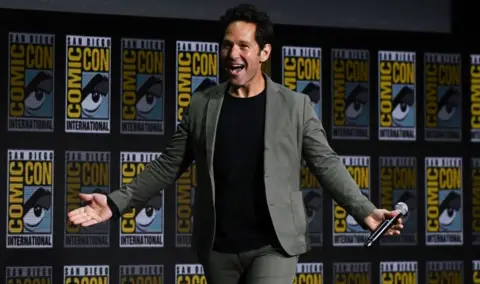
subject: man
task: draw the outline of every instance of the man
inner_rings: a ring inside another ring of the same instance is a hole
[[[294,92],[274,82],[261,71],[261,65],[270,57],[273,28],[268,16],[251,5],[240,5],[227,11],[221,19],[225,32],[221,46],[221,55],[224,69],[228,75],[228,81],[195,94],[171,141],[166,147],[161,157],[154,161],[129,184],[111,193],[107,196],[94,194],[81,196],[91,204],[68,213],[72,223],[87,226],[102,222],[131,208],[140,206],[156,193],[172,184],[195,159],[197,170],[197,187],[195,197],[193,244],[206,275],[209,284],[251,283],[262,284],[277,283],[292,283],[299,255],[310,249],[307,234],[307,218],[299,183],[300,166],[303,158],[322,185],[363,227],[374,230],[384,219],[394,217],[394,212],[376,208],[361,192],[337,155],[329,146],[321,123],[315,113],[310,100],[306,95]],[[399,234],[403,225],[400,220],[387,234]]]

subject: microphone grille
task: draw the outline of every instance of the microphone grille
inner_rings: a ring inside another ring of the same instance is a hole
[[[400,202],[395,205],[395,210],[399,211],[402,215],[406,215],[408,211],[408,207],[404,202]]]

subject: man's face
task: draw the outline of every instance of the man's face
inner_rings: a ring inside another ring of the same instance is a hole
[[[238,86],[244,86],[250,82],[256,75],[261,74],[261,62],[266,60],[268,57],[267,51],[260,52],[259,46],[255,38],[256,24],[238,21],[230,24],[226,29],[222,44],[221,55],[225,70],[232,84]]]

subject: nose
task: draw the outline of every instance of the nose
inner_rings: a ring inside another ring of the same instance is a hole
[[[238,57],[239,55],[239,49],[237,45],[232,45],[228,52],[228,56],[233,59]]]

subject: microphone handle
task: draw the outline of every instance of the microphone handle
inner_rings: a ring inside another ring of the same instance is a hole
[[[369,247],[370,246],[379,238],[384,235],[387,230],[395,223],[397,219],[401,217],[400,214],[398,214],[391,219],[384,220],[370,236],[365,244],[365,246]]]

